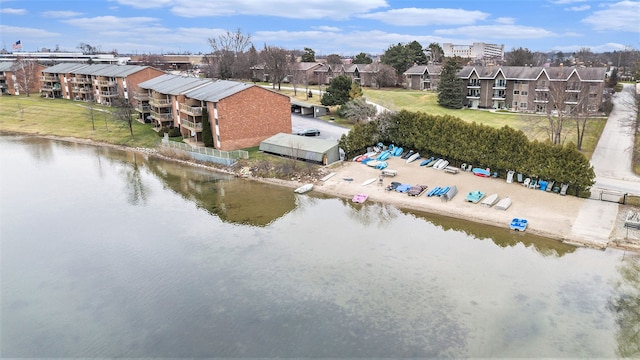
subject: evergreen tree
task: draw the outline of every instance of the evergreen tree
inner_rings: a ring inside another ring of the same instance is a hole
[[[202,140],[206,148],[207,147],[213,147],[214,145],[212,129],[209,119],[207,108],[205,105],[202,109]]]
[[[373,60],[367,54],[363,52],[357,54],[353,60],[352,63],[355,64],[368,64],[372,63]]]
[[[438,104],[446,108],[459,109],[463,107],[464,89],[462,80],[458,78],[457,73],[461,68],[455,58],[448,58],[442,68],[440,82],[438,86]]]
[[[349,100],[354,100],[363,96],[363,92],[361,87],[360,86],[356,81],[352,81],[351,86],[349,92]]]
[[[346,102],[350,100],[349,95],[351,89],[352,83],[352,79],[345,75],[341,75],[332,79],[331,83],[327,88],[321,99],[321,104],[326,106],[341,105],[345,104]]]
[[[315,62],[315,52],[313,49],[309,48],[304,48],[304,52],[301,56],[301,61],[304,62]]]

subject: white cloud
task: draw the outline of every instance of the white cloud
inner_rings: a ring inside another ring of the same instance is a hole
[[[89,30],[100,31],[124,30],[143,27],[147,29],[154,24],[158,22],[158,19],[149,17],[126,17],[104,16],[97,16],[99,17],[70,19],[66,20],[61,20],[61,22],[74,26]]]
[[[626,50],[627,46],[617,43],[604,43],[606,44],[590,45],[578,45],[556,46],[551,48],[551,50],[556,51],[561,51],[567,53],[580,51],[578,50],[585,48],[589,48],[593,52],[597,53],[602,52],[615,51]]]
[[[515,19],[511,17],[500,17],[496,19],[495,22],[499,24],[505,24],[510,25],[515,23]]]
[[[315,30],[331,32],[336,32],[341,31],[341,29],[337,27],[329,26],[312,26],[311,28]]]
[[[46,11],[41,13],[43,17],[52,18],[65,18],[74,17],[82,15],[82,13],[73,11]]]
[[[554,4],[563,5],[567,4],[578,3],[586,1],[587,0],[551,0],[550,2]]]
[[[114,1],[120,4],[133,7],[135,8],[144,9],[157,8],[169,6],[177,2],[173,0],[142,0],[144,1],[136,0],[109,0]]]
[[[314,19],[327,18],[344,20],[356,14],[366,13],[372,10],[389,6],[386,0],[309,0],[301,1],[279,0],[218,0],[212,1],[190,0],[113,0],[122,5],[143,9],[169,7],[173,14],[184,17],[226,16],[241,15],[271,16],[298,19]]]
[[[17,15],[23,15],[27,14],[27,10],[26,9],[10,8],[0,8],[0,13],[4,14]]]
[[[640,2],[628,1],[623,1],[606,6],[608,7],[604,10],[596,11],[591,15],[583,19],[582,22],[591,25],[595,30],[602,31],[617,31],[640,32],[640,23],[638,14],[640,14]]]
[[[24,38],[30,37],[31,38],[55,37],[61,35],[58,33],[52,32],[45,30],[33,28],[19,27],[4,25],[0,25],[0,32],[3,36],[8,35],[18,36]]]
[[[576,6],[570,7],[563,9],[566,11],[574,11],[578,12],[581,11],[585,11],[591,9],[591,6],[589,5],[583,5],[579,6]]]
[[[451,29],[444,29],[436,30],[435,33],[441,35],[458,35],[480,37],[499,39],[532,39],[552,37],[556,35],[552,32],[541,28],[513,25],[485,25],[481,26],[470,26]]]
[[[489,14],[481,11],[472,11],[461,9],[433,8],[403,8],[401,9],[395,9],[387,11],[360,15],[357,17],[368,19],[378,20],[384,23],[401,26],[415,26],[438,25],[458,25],[473,24],[480,20],[484,20],[489,17]]]

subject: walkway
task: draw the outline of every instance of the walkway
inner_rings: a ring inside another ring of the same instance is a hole
[[[635,132],[629,124],[636,117],[636,109],[632,106],[635,86],[625,84],[622,92],[615,94],[613,98],[614,107],[608,119],[591,159],[596,175],[595,183],[591,192],[599,192],[603,190],[611,190],[622,193],[640,194],[640,178],[631,172],[632,154]],[[587,242],[599,247],[606,247],[616,224],[619,207],[616,203],[588,199],[582,206],[571,230],[571,237],[579,242]]]

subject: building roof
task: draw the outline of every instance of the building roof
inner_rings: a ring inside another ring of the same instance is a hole
[[[45,68],[45,69],[41,71],[44,73],[74,73],[74,72],[86,67],[90,65],[86,64],[76,63],[61,63],[50,67]]]
[[[11,71],[12,71],[12,68],[15,63],[14,62],[4,61],[0,61],[0,72]]]
[[[338,147],[338,143],[334,140],[317,139],[317,138],[295,135],[283,133],[279,133],[261,142],[259,150],[273,152],[275,146],[276,147],[293,148],[295,150],[299,150],[303,152],[309,152],[318,154],[322,154],[326,153],[332,149]]]
[[[165,74],[137,84],[140,88],[152,90],[162,94],[178,95],[201,86],[203,86],[211,82],[211,79],[205,79],[190,77],[169,74]]]
[[[86,75],[90,75],[112,77],[125,77],[145,69],[148,66],[126,65],[100,64],[93,64],[71,72],[75,74]]]
[[[517,66],[464,66],[458,73],[458,78],[470,78],[474,73],[481,79],[495,79],[500,73],[508,80],[537,80],[540,76],[544,74],[551,80],[556,80],[560,81],[567,80],[574,74],[577,74],[581,81],[604,81],[606,72],[606,68],[602,67],[594,68],[556,67],[539,67]]]
[[[441,72],[441,66],[439,65],[414,65],[402,74],[407,75],[422,75],[426,73],[428,74],[435,75],[439,75]]]
[[[239,92],[255,86],[254,84],[248,84],[234,81],[224,80],[216,80],[218,81],[209,82],[205,85],[192,90],[185,91],[184,95],[191,98],[203,101],[213,102],[217,102],[222,99]]]

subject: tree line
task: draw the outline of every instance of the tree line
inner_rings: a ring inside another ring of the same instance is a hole
[[[504,177],[509,170],[524,174],[529,177],[569,184],[569,192],[578,196],[588,196],[588,191],[594,182],[595,173],[587,158],[577,150],[573,143],[562,145],[549,142],[529,141],[523,132],[507,126],[498,129],[473,122],[469,123],[450,115],[441,116],[403,110],[393,114],[389,113],[370,122],[357,124],[339,140],[339,145],[349,158],[366,151],[367,147],[380,142],[418,151],[424,157],[446,158],[452,165],[471,164],[475,167],[488,168]]]

